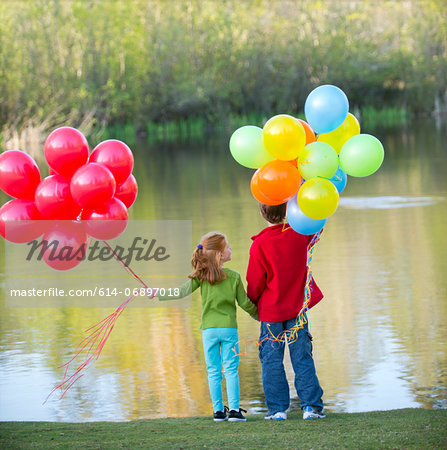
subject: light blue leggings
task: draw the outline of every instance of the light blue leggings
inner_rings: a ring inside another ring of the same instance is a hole
[[[238,335],[237,328],[222,327],[206,328],[202,332],[204,352],[208,375],[209,388],[214,411],[222,411],[224,407],[222,396],[222,371],[225,375],[228,401],[230,409],[239,410],[239,381],[238,372],[239,356]]]

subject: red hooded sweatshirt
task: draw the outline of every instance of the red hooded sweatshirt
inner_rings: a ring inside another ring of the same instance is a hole
[[[313,236],[301,235],[288,226],[283,232],[283,223],[263,229],[258,235],[252,237],[253,242],[250,249],[250,255],[247,272],[247,294],[251,301],[257,304],[259,313],[259,320],[269,322],[279,322],[288,320],[296,317],[302,308],[304,300],[304,294],[307,272],[307,247]],[[312,279],[311,284],[311,297],[309,309],[318,303],[324,296],[316,284]]]

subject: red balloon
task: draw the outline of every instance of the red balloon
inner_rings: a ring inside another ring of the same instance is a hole
[[[117,198],[125,204],[127,208],[130,208],[134,203],[138,193],[138,186],[135,177],[131,174],[124,183],[117,186],[115,194],[115,198]]]
[[[51,168],[55,170],[59,174],[64,176],[70,178],[76,170],[87,162],[89,149],[87,140],[79,130],[69,127],[62,127],[52,131],[46,140],[44,147],[45,158]]]
[[[91,209],[95,209],[111,199],[114,195],[116,187],[116,182],[110,170],[100,164],[94,163],[87,163],[76,171],[71,180],[70,188],[73,199],[81,208]]]
[[[115,178],[117,184],[125,182],[132,172],[134,164],[134,160],[132,152],[128,146],[123,141],[113,140],[107,140],[100,143],[95,147],[90,156],[89,161],[99,163],[107,167],[111,171]]]
[[[63,220],[76,219],[82,210],[74,201],[70,192],[70,180],[60,175],[50,175],[41,181],[38,187],[37,186],[35,197],[36,205],[41,214],[48,219],[59,219]]]
[[[57,270],[68,270],[80,264],[86,258],[88,243],[88,237],[86,233],[84,224],[72,221],[57,221],[54,227],[43,235],[42,240],[42,250],[43,254],[42,258],[47,265]]]
[[[33,200],[36,188],[41,179],[39,169],[33,158],[24,152],[16,150],[10,150],[0,154],[0,187],[4,192],[13,197],[24,199]]]
[[[37,238],[44,233],[44,229],[45,221],[42,221],[43,217],[37,209],[34,201],[23,199],[12,199],[0,208],[0,234],[8,241],[16,243],[24,243],[29,242]]]
[[[128,212],[125,204],[120,200],[114,197],[103,205],[93,211],[88,211],[82,214],[82,219],[86,221],[86,227],[87,233],[95,239],[104,240],[114,239],[120,235],[126,228],[128,221]]]

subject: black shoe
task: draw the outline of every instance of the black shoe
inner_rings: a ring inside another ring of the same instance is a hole
[[[247,419],[243,416],[242,412],[247,413],[247,411],[241,408],[238,409],[240,410],[230,410],[229,412],[228,421],[231,422],[245,422]]]
[[[224,406],[224,410],[222,411],[217,411],[213,413],[213,420],[216,422],[222,422],[227,420],[228,418],[226,412],[228,411],[228,407],[226,406]]]

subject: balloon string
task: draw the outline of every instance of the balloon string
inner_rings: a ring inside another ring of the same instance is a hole
[[[66,393],[85,373],[90,364],[98,359],[119,317],[130,302],[138,295],[135,293],[124,301],[114,312],[94,325],[85,330],[85,333],[90,332],[90,334],[81,341],[76,347],[74,356],[66,363],[58,368],[65,368],[64,376],[62,382],[53,388],[43,403],[44,404],[57,389],[62,391],[60,399],[64,397]],[[121,258],[106,241],[102,242],[111,250],[116,260],[120,262],[127,271],[146,288],[149,289],[146,284]],[[75,368],[74,373],[68,376],[68,372],[72,364],[82,356],[85,359]]]
[[[122,264],[126,270],[134,276],[145,288],[149,289],[147,285],[144,282],[130,267],[126,262],[122,260],[122,259],[109,244],[105,241],[102,242],[111,250],[111,251],[114,256],[114,258]]]
[[[66,363],[58,368],[65,368],[64,378],[61,383],[54,387],[43,403],[45,403],[54,392],[59,389],[63,391],[60,397],[61,400],[65,394],[73,385],[80,378],[84,375],[86,370],[92,361],[97,361],[114,327],[117,320],[129,303],[138,295],[134,294],[127,299],[112,313],[104,319],[86,330],[85,333],[92,331],[89,335],[80,342],[76,348],[74,356]],[[84,360],[77,366],[72,375],[68,376],[68,372],[72,363],[83,355]]]

